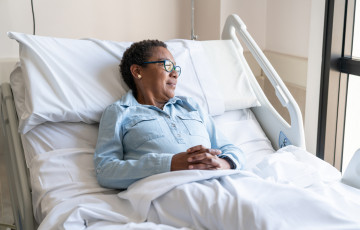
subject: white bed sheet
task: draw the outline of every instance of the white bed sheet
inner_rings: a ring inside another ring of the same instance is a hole
[[[231,111],[213,118],[219,129],[236,145],[243,149],[247,158],[246,170],[204,171],[197,170],[158,174],[134,183],[127,191],[121,192],[100,187],[96,180],[93,162],[93,154],[97,136],[97,126],[81,123],[44,123],[22,136],[29,166],[32,187],[34,215],[37,222],[41,223],[39,229],[81,229],[86,227],[90,229],[127,229],[174,229],[178,228],[189,229],[239,229],[288,229],[293,226],[326,228],[356,229],[360,224],[358,216],[360,209],[360,191],[340,183],[341,175],[336,169],[302,149],[292,146],[287,147],[275,152],[250,109]],[[222,215],[223,222],[213,221],[221,212],[229,215]],[[182,213],[176,211],[190,207],[192,211]]]
[[[289,146],[265,157],[254,168],[241,171],[228,170],[222,171],[204,171],[198,170],[163,173],[146,178],[131,185],[127,191],[121,192],[100,187],[96,180],[92,161],[94,149],[70,149],[56,150],[37,155],[31,163],[31,177],[33,188],[34,211],[36,220],[41,223],[39,229],[79,229],[93,225],[113,228],[131,223],[135,226],[148,219],[153,224],[162,224],[158,229],[172,229],[168,226],[182,227],[186,226],[193,229],[220,229],[212,221],[218,212],[232,215],[223,215],[226,225],[224,229],[277,229],[297,229],[293,226],[306,227],[314,227],[318,229],[356,229],[360,224],[358,216],[360,209],[360,191],[339,182],[340,174],[336,169],[300,148]],[[187,207],[179,207],[186,204],[194,211],[177,211]]]

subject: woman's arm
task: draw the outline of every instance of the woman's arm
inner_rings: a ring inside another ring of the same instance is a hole
[[[96,146],[94,157],[94,161],[97,179],[100,185],[106,187],[111,188],[124,189],[134,182],[142,178],[156,174],[170,171],[171,161],[173,154],[167,153],[151,153],[145,154],[136,160],[124,160],[123,143],[122,144],[123,137],[122,128],[121,126],[124,118],[123,114],[125,114],[122,107],[115,105],[110,105],[104,112],[100,121],[98,139]]]

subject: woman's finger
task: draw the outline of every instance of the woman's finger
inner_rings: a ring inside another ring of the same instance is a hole
[[[187,152],[187,153],[192,154],[207,153],[211,153],[209,154],[216,156],[214,155],[218,155],[222,153],[221,150],[217,149],[213,149],[205,148],[204,146],[200,145],[193,147],[188,149]]]
[[[190,153],[198,151],[208,149],[206,148],[205,147],[201,145],[197,145],[197,146],[192,147],[186,150],[188,151],[185,152]]]
[[[222,153],[222,151],[218,149],[209,149],[208,152],[213,155],[218,155]]]
[[[211,160],[212,157],[213,159],[216,155],[211,154],[207,152],[200,152],[202,153],[197,153],[192,155],[189,157],[188,158],[188,162],[192,162],[203,161],[207,160],[208,163],[210,159]]]
[[[205,152],[203,153],[199,153],[195,154],[190,157],[188,157],[188,162],[193,162],[200,161],[206,158],[207,156]]]
[[[209,167],[213,167],[218,168],[222,165],[219,164],[222,162],[220,162],[218,157],[210,154],[208,153],[204,153],[206,154],[200,154],[193,156],[195,157],[189,157],[187,162],[195,164],[196,163],[201,164],[205,164]]]

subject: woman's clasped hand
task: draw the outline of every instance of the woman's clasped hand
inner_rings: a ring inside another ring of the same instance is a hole
[[[218,157],[219,154],[221,154],[221,150],[215,149],[210,149],[205,147],[201,145],[198,145],[188,149],[186,150],[188,151],[179,153],[173,156],[171,164],[171,171],[183,170],[190,169],[212,170],[219,169],[230,169],[229,163],[225,160]]]

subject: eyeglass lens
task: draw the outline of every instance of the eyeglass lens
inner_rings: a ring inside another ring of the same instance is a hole
[[[169,60],[165,60],[164,64],[166,71],[171,72],[172,71],[174,67],[173,63]]]
[[[169,60],[165,60],[164,65],[166,71],[170,72],[174,70],[180,75],[181,71],[179,66],[175,66],[175,67],[174,69],[174,64]]]

